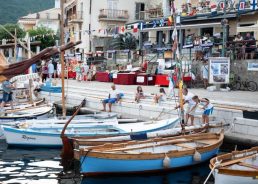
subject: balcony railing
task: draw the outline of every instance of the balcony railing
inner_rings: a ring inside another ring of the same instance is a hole
[[[76,12],[76,13],[69,15],[68,16],[68,22],[71,23],[82,23],[83,21],[83,12],[79,11]]]
[[[99,16],[99,20],[104,21],[110,21],[108,20],[117,21],[122,21],[126,22],[129,18],[129,15],[127,10],[122,10],[106,9],[101,9],[100,12]]]

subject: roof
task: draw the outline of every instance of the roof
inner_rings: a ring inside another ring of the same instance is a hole
[[[60,18],[57,16],[61,13],[61,9],[57,8],[54,8],[46,10],[31,14],[25,15],[27,16],[20,17],[18,22],[20,22],[26,20],[26,21],[31,20],[44,19],[56,19]],[[47,14],[49,14],[49,17],[47,17]]]

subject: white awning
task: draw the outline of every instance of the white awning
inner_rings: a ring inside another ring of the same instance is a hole
[[[237,27],[237,32],[257,32],[258,30],[258,24],[256,24],[251,26]]]
[[[177,28],[178,30],[183,29],[200,28],[216,27],[221,27],[221,22],[218,22],[214,23],[208,23],[198,24],[182,25],[177,25]],[[172,26],[168,27],[161,27],[151,28],[147,28],[139,31],[141,32],[156,31],[172,30],[175,28]]]

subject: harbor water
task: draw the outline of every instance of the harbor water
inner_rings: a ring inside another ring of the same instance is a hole
[[[159,174],[160,175],[145,175],[121,177],[109,177],[89,178],[85,178],[81,179],[79,176],[75,176],[73,173],[63,174],[62,171],[62,166],[59,165],[60,159],[60,149],[28,149],[8,148],[4,140],[1,140],[0,145],[0,183],[3,184],[63,184],[135,184],[141,184],[145,183],[152,184],[199,184],[203,183],[210,171],[208,167],[208,162],[194,167],[172,172]],[[211,178],[208,183],[213,184],[213,179]]]

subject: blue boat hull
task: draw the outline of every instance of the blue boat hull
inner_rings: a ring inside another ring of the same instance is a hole
[[[86,156],[85,158],[84,156],[80,158],[81,168],[81,173],[88,176],[92,176],[110,174],[128,174],[132,173],[153,172],[160,171],[164,170],[163,163],[163,158],[161,159],[147,160],[133,160],[105,159]],[[187,167],[198,164],[202,162],[204,162],[210,159],[215,156],[218,152],[219,148],[215,149],[207,152],[201,153],[201,161],[199,162],[194,161],[193,156],[194,155],[190,155],[181,157],[176,157],[170,158],[170,168],[168,169],[178,169],[183,167]]]

